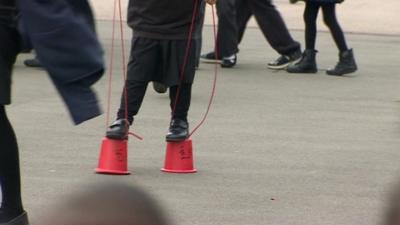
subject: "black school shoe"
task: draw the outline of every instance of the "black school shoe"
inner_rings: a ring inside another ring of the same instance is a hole
[[[210,53],[202,54],[200,57],[200,61],[206,63],[221,63],[222,61],[221,57],[217,58],[216,57],[215,53],[213,52],[208,52]]]
[[[289,65],[294,64],[300,61],[302,57],[302,54],[300,50],[296,50],[296,51],[288,55],[281,55],[279,58],[272,62],[268,63],[268,67],[269,69],[278,70],[282,70],[286,69]]]
[[[110,139],[119,140],[124,140],[128,138],[129,126],[129,122],[125,119],[118,119],[109,127],[106,133],[106,137]]]
[[[179,142],[183,141],[187,139],[189,135],[189,125],[187,121],[179,119],[176,119],[172,120],[170,125],[169,130],[166,136],[166,141],[169,142]]]
[[[166,93],[168,89],[169,88],[165,85],[161,83],[155,82],[153,82],[153,88],[157,93],[162,94]]]
[[[5,223],[0,223],[0,225],[29,225],[28,217],[26,212],[23,212],[22,214],[15,218]]]

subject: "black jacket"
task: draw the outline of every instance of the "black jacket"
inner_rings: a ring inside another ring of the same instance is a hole
[[[133,28],[135,36],[156,39],[167,39],[172,40],[187,39],[194,12],[196,16],[196,26],[200,25],[199,13],[198,13],[200,2],[204,0],[130,0],[128,8],[128,25]],[[198,34],[194,34],[194,38],[197,38]],[[193,11],[197,8],[196,12]]]

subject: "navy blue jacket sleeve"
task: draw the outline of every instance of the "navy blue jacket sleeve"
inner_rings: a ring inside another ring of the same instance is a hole
[[[100,79],[104,71],[104,64],[103,51],[95,33],[93,26],[93,19],[90,7],[80,7],[75,5],[79,2],[86,6],[88,5],[87,0],[74,0],[74,6],[66,0],[17,0],[18,6],[27,34],[31,41],[39,59],[48,72],[52,80],[64,101],[70,113],[75,125],[102,114],[95,94],[91,87],[94,83]]]

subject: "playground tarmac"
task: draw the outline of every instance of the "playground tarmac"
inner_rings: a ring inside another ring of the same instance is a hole
[[[74,128],[60,99],[44,71],[24,67],[22,61],[30,56],[21,54],[15,68],[13,94],[13,103],[8,110],[18,136],[21,155],[24,203],[34,225],[38,225],[39,218],[59,199],[65,194],[79,190],[87,183],[102,181],[116,182],[121,181],[138,185],[146,189],[160,201],[177,225],[311,225],[375,225],[379,222],[388,192],[394,183],[400,179],[400,126],[399,60],[400,50],[400,37],[391,35],[347,34],[348,42],[354,49],[360,70],[355,74],[347,77],[333,77],[325,75],[324,70],[337,62],[337,51],[328,33],[321,33],[318,38],[318,61],[320,69],[318,74],[303,74],[295,75],[267,70],[266,63],[279,56],[268,45],[258,29],[250,27],[240,48],[239,60],[236,69],[219,69],[216,97],[207,122],[193,137],[197,174],[184,175],[164,174],[159,171],[163,164],[166,144],[164,138],[169,122],[169,96],[156,94],[150,87],[133,130],[143,136],[143,141],[131,138],[129,144],[129,165],[132,175],[114,177],[94,174],[101,142],[106,127],[104,115]],[[201,63],[195,81],[190,119],[192,128],[198,123],[205,111],[210,94],[215,66]],[[111,111],[116,112],[122,87],[121,48],[116,49]],[[101,21],[97,27],[109,59],[111,41],[111,22]],[[212,29],[207,25],[204,32],[204,51],[212,49]],[[96,86],[100,98],[105,104],[107,79],[103,78]],[[293,31],[294,37],[302,42],[304,34],[300,31]],[[127,34],[125,41],[128,47],[130,42]]]

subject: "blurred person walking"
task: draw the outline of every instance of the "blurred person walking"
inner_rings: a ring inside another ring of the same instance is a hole
[[[286,69],[288,65],[298,61],[301,57],[301,47],[299,43],[292,38],[281,15],[277,10],[271,0],[225,0],[217,2],[217,9],[219,21],[218,28],[219,52],[220,59],[215,59],[215,53],[211,52],[201,56],[203,62],[214,62],[221,63],[221,67],[229,68],[234,67],[237,62],[237,54],[239,51],[238,46],[241,41],[248,22],[253,14],[259,26],[266,39],[273,49],[281,55],[278,59],[268,64],[268,68],[277,70]]]

